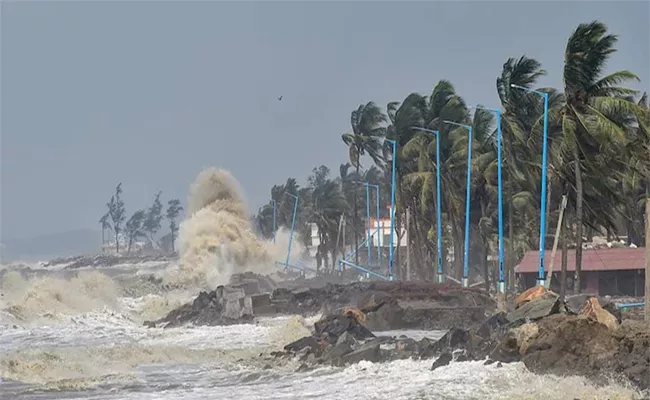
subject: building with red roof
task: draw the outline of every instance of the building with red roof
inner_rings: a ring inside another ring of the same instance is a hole
[[[599,295],[625,296],[644,297],[645,274],[644,270],[645,260],[645,248],[601,248],[597,249],[583,249],[581,284],[582,291]],[[535,286],[539,265],[539,251],[529,251],[515,268],[515,272],[524,288]],[[575,249],[569,249],[567,256],[567,286],[572,291],[575,266]],[[557,250],[553,267],[552,287],[555,291],[559,290],[562,250]],[[545,255],[545,271],[548,275],[552,251],[546,250]]]

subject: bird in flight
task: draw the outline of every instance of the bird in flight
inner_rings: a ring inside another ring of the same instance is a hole
[[[281,101],[283,97],[282,95],[278,97],[278,101]]]

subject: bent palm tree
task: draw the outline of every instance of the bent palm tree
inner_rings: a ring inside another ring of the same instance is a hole
[[[602,73],[610,55],[616,51],[614,46],[618,40],[616,35],[607,34],[607,26],[598,21],[578,25],[567,42],[563,76],[566,103],[562,111],[562,129],[564,135],[571,143],[575,184],[576,205],[575,209],[576,225],[576,251],[574,291],[580,293],[580,277],[582,258],[583,209],[584,191],[584,178],[583,173],[589,166],[598,164],[596,157],[604,145],[618,147],[626,143],[626,128],[609,116],[616,114],[637,115],[640,107],[625,97],[637,92],[617,85],[629,80],[639,80],[636,75],[628,71],[618,71],[603,77]]]
[[[368,102],[367,104],[359,106],[357,110],[351,112],[351,120],[352,133],[347,133],[342,135],[342,140],[349,148],[349,158],[351,165],[355,168],[357,176],[360,176],[359,171],[361,167],[361,158],[364,154],[370,156],[376,164],[381,164],[381,140],[385,134],[386,129],[383,125],[386,120],[386,116],[378,106],[373,102]],[[355,248],[358,248],[359,232],[358,219],[357,188],[355,187],[355,194],[353,198],[353,223]],[[355,252],[355,264],[359,263],[358,256],[358,252]]]

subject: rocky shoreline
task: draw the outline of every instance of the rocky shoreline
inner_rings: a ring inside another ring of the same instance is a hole
[[[521,362],[533,373],[584,376],[597,382],[607,378],[623,378],[641,390],[650,390],[650,329],[638,321],[622,320],[621,313],[613,302],[588,295],[569,296],[564,302],[556,294],[537,287],[522,293],[516,300],[514,310],[508,313],[496,312],[495,300],[480,289],[467,289],[452,285],[417,282],[396,282],[376,281],[339,284],[314,280],[277,283],[267,277],[246,273],[233,276],[229,285],[221,286],[210,292],[201,292],[194,301],[178,308],[159,320],[145,322],[146,326],[167,328],[188,325],[218,325],[254,323],[257,317],[280,315],[324,316],[315,324],[311,335],[286,345],[283,351],[272,353],[273,359],[297,359],[301,364],[300,371],[321,365],[344,366],[362,361],[381,362],[403,359],[432,360],[432,370],[453,362],[483,361],[487,364]],[[411,338],[378,336],[373,332],[406,329],[448,331],[440,340],[425,338],[418,341]]]
[[[432,370],[453,362],[483,361],[487,364],[521,362],[532,372],[541,374],[576,375],[602,382],[610,378],[623,378],[642,391],[650,391],[650,329],[637,321],[623,322],[600,306],[597,299],[584,295],[571,297],[563,303],[555,293],[539,291],[537,296],[521,303],[515,311],[508,313],[497,313],[484,320],[480,325],[469,329],[453,328],[437,341],[425,338],[419,341],[404,337],[377,337],[365,326],[366,316],[360,309],[343,308],[315,323],[313,334],[286,345],[283,351],[274,353],[273,357],[296,358],[302,363],[300,370],[309,369],[319,365],[343,366],[361,361],[382,362],[408,358],[417,359],[434,359]]]
[[[145,255],[132,255],[126,254],[122,255],[99,254],[95,255],[83,255],[68,257],[57,258],[42,264],[42,268],[49,268],[57,266],[64,265],[66,269],[76,269],[84,267],[110,267],[122,264],[136,264],[148,262],[170,262],[179,259],[176,255],[159,254]]]
[[[291,315],[312,316],[318,314],[327,314],[343,307],[357,308],[366,315],[364,322],[367,328],[375,330],[409,329],[442,330],[458,327],[468,328],[478,324],[495,309],[496,305],[493,299],[478,289],[466,289],[455,286],[426,283],[371,281],[342,284],[327,283],[296,288],[280,287],[269,278],[249,273],[234,276],[230,284],[209,292],[201,292],[192,303],[185,304],[159,320],[145,322],[148,327],[174,327],[188,324],[199,325],[221,325],[252,322],[258,316]]]

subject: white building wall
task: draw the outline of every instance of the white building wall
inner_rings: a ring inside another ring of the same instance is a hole
[[[390,220],[388,219],[378,221],[374,219],[371,220],[372,226],[371,232],[372,238],[372,246],[377,247],[380,243],[382,248],[387,248],[390,240]],[[317,225],[314,223],[310,223],[311,235],[311,244],[309,247],[309,252],[311,256],[315,256],[317,247],[320,243]],[[405,247],[408,241],[406,229],[402,229],[402,234],[400,242],[399,241],[401,247]],[[393,244],[396,248],[398,244],[398,238],[396,232],[393,236]],[[365,228],[362,240],[366,239],[367,235],[367,228]],[[381,239],[377,234],[377,229],[380,229]]]
[[[372,245],[375,247],[381,245],[381,247],[388,247],[390,240],[390,235],[391,227],[389,219],[382,219],[378,221],[372,218],[371,225]],[[399,242],[399,247],[404,247],[407,245],[408,241],[406,229],[401,229],[401,239]],[[394,232],[393,237],[393,246],[398,247],[398,239],[397,232]],[[379,230],[380,235],[377,235],[377,230]]]

